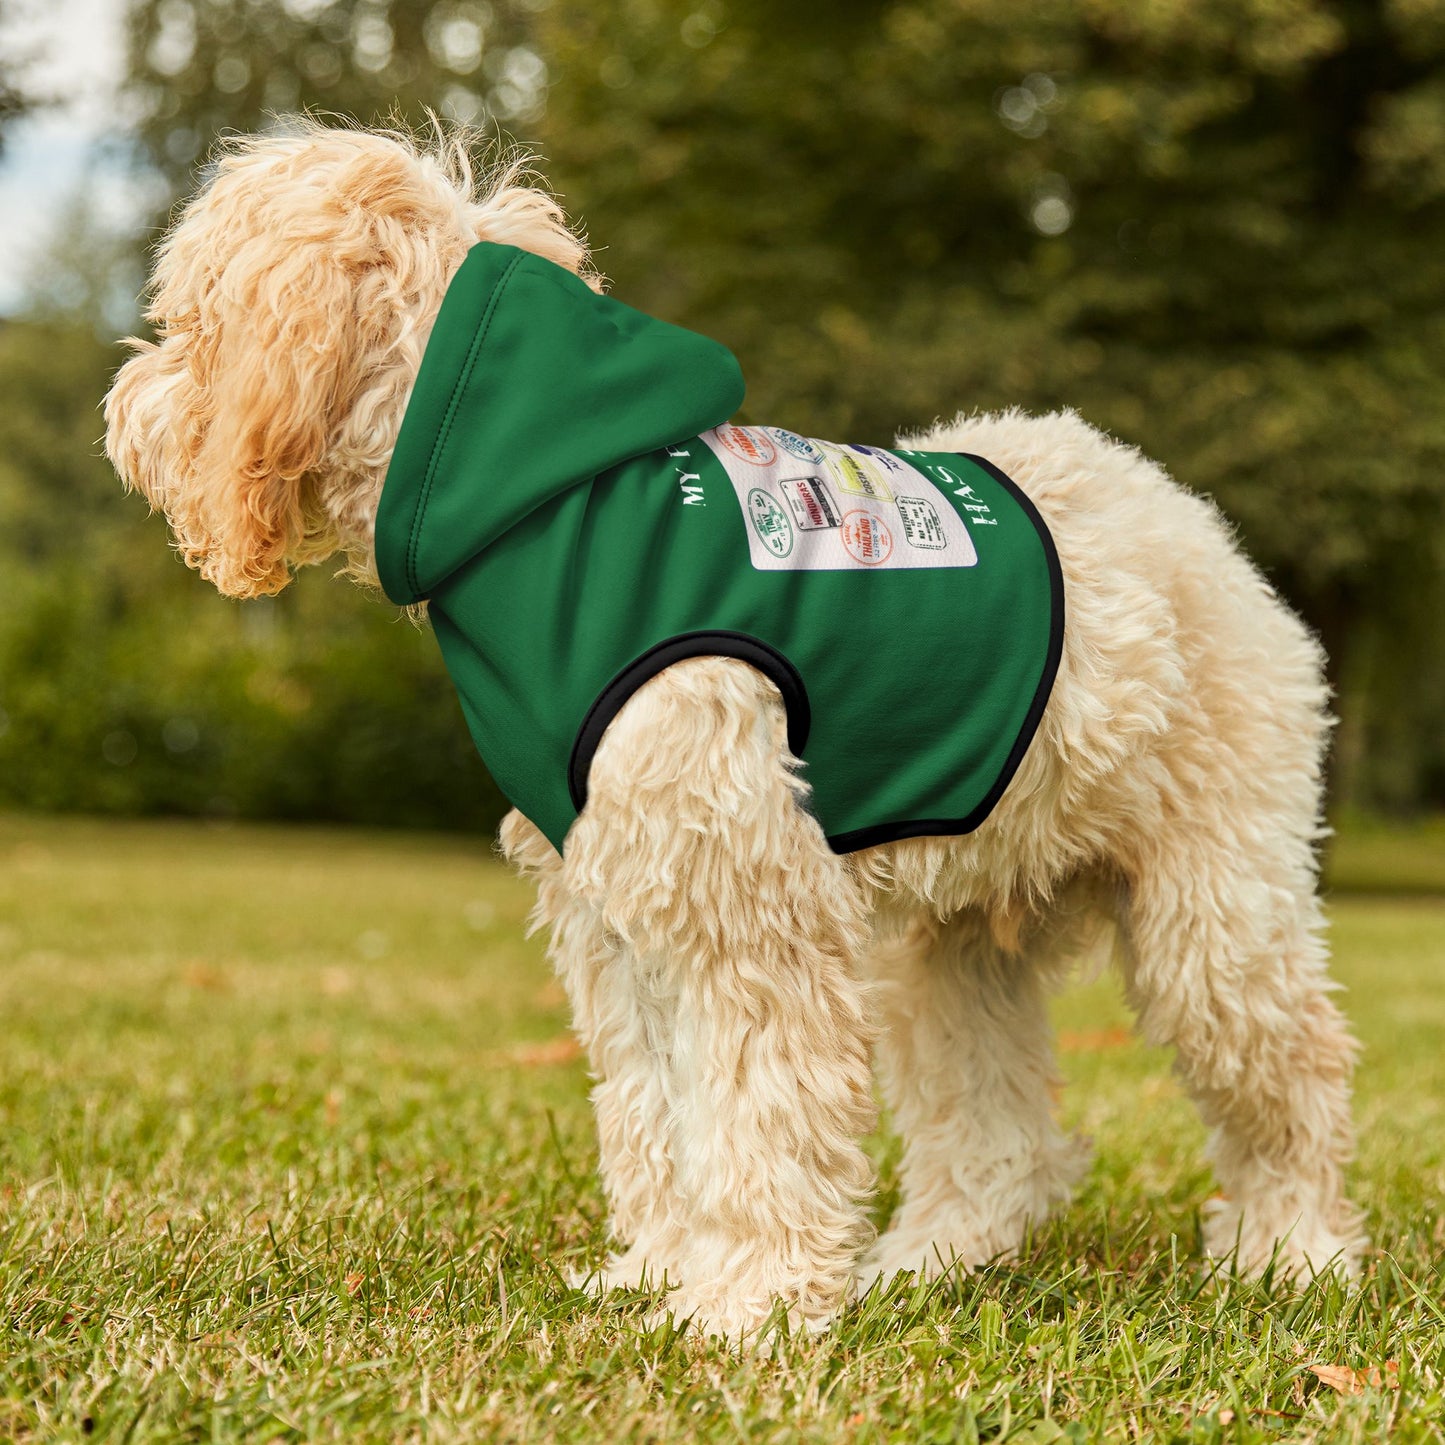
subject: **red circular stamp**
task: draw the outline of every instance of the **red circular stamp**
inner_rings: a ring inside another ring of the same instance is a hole
[[[756,466],[770,466],[776,458],[776,449],[773,442],[762,429],[726,424],[716,428],[715,433],[720,443],[730,452],[744,461]]]
[[[890,531],[881,519],[870,512],[855,510],[844,514],[840,531],[844,547],[855,560],[865,565],[878,565],[886,561],[894,547]]]

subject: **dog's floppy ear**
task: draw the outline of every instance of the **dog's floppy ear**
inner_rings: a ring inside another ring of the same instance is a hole
[[[436,151],[424,152],[404,136],[332,128],[301,120],[292,131],[226,141],[210,184],[188,205],[158,252],[149,318],[157,327],[157,343],[138,342],[107,398],[107,449],[123,479],[165,512],[184,560],[229,596],[250,597],[281,590],[295,567],[345,551],[354,576],[370,579],[371,518],[430,327],[450,279],[477,238],[508,242],[551,258],[597,284],[586,266],[586,250],[551,197],[524,184],[524,159],[477,185],[463,140],[438,131]]]
[[[107,401],[107,447],[122,477],[167,514],[182,558],[228,596],[251,597],[281,591],[294,568],[357,544],[361,527],[337,528],[358,476],[376,482],[383,471],[422,344],[417,320],[445,290],[445,278],[465,253],[459,198],[438,173],[395,139],[310,126],[294,136],[252,137],[228,145],[211,183],[190,204],[158,252],[149,317],[157,326],[158,344],[135,343],[138,353],[122,369]]]
[[[186,358],[192,379],[209,412],[187,457],[196,494],[204,503],[189,534],[171,517],[185,560],[227,595],[247,597],[277,592],[290,581],[290,563],[305,561],[321,522],[310,480],[324,459],[341,407],[349,402],[361,344],[355,281],[327,246],[302,241],[251,265],[231,263],[223,281],[205,297]]]
[[[275,593],[289,583],[292,564],[319,559],[336,549],[328,538],[314,483],[342,410],[353,402],[359,365],[382,315],[364,319],[363,266],[323,238],[252,235],[225,257],[207,252],[209,226],[175,233],[160,256],[152,317],[158,324],[159,342],[131,342],[137,353],[122,367],[106,401],[107,450],[123,480],[166,513],[182,558],[227,595],[243,598]]]

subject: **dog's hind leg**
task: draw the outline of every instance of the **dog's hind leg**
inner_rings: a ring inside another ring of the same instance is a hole
[[[1126,935],[1126,984],[1146,1039],[1175,1046],[1178,1070],[1212,1131],[1211,1156],[1225,1198],[1206,1220],[1205,1245],[1215,1256],[1236,1253],[1238,1268],[1259,1274],[1276,1254],[1282,1272],[1354,1271],[1364,1241],[1357,1214],[1344,1196],[1343,1169],[1351,1153],[1350,1080],[1355,1046],[1330,996],[1321,918],[1306,841],[1257,834],[1247,826],[1212,841],[1196,821],[1175,848],[1156,847],[1145,853],[1131,888]]]
[[[660,1063],[666,1106],[647,1123],[649,1155],[665,1161],[666,1216],[676,1227],[669,1237],[670,1313],[704,1331],[736,1340],[757,1333],[780,1300],[796,1327],[824,1326],[850,1294],[856,1257],[870,1237],[864,1204],[873,1176],[860,1142],[874,1121],[864,989],[854,963],[866,937],[864,898],[848,864],[828,849],[817,823],[799,806],[777,693],[755,670],[735,661],[700,659],[675,665],[641,688],[608,729],[592,766],[587,807],[567,839],[566,872],[578,897],[593,903],[604,925],[646,966],[652,1058]]]
[[[883,1019],[878,1055],[885,1096],[904,1144],[900,1208],[860,1272],[863,1285],[908,1270],[933,1275],[953,1267],[972,1268],[1015,1252],[1030,1221],[1038,1221],[1067,1198],[1087,1163],[1087,1146],[1061,1133],[1052,1114],[1054,1064],[1046,1001],[1050,975],[1061,969],[1046,949],[1007,950],[998,945],[982,913],[964,912],[941,925],[935,920],[917,921],[897,940],[881,944],[872,955]]]

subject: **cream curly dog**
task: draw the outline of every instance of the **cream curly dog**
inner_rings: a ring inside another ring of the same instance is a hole
[[[1031,498],[1057,545],[1069,613],[1057,677],[1031,746],[987,821],[966,836],[911,838],[840,856],[805,807],[809,771],[790,753],[779,690],[749,663],[725,656],[681,660],[640,687],[605,730],[564,856],[518,811],[502,825],[503,851],[539,883],[538,911],[594,1073],[601,1165],[618,1251],[594,1278],[601,1287],[667,1280],[671,1313],[731,1339],[757,1332],[780,1299],[796,1323],[821,1329],[863,1281],[1007,1257],[1033,1222],[1067,1199],[1086,1157],[1052,1118],[1048,990],[1109,923],[1143,1036],[1176,1051],[1179,1072],[1212,1131],[1211,1157],[1225,1197],[1208,1217],[1206,1246],[1257,1273],[1275,1256],[1288,1271],[1354,1270],[1364,1242],[1341,1180],[1351,1147],[1349,1088],[1354,1046],[1332,998],[1315,877],[1327,708],[1318,645],[1238,550],[1215,508],[1073,415],[1007,413],[960,417],[902,445],[988,456]],[[375,585],[374,524],[384,478],[429,335],[450,281],[478,239],[513,244],[599,284],[555,203],[513,169],[479,186],[455,140],[427,149],[392,135],[309,126],[233,143],[159,248],[149,314],[159,339],[137,343],[107,399],[108,451],[121,477],[167,515],[183,558],[228,596],[278,592],[296,567],[340,555],[353,578]],[[872,1057],[904,1143],[901,1207],[875,1240],[866,1215],[873,1174],[860,1142],[874,1126]]]

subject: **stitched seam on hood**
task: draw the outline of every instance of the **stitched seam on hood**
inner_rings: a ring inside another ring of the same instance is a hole
[[[513,273],[527,253],[521,252],[512,259],[494,286],[464,365],[451,394],[443,424],[433,444],[422,488],[419,495],[408,542],[406,565],[407,578],[413,592],[419,596],[423,593],[416,571],[421,527],[442,453],[472,371],[493,321],[500,298]]]

